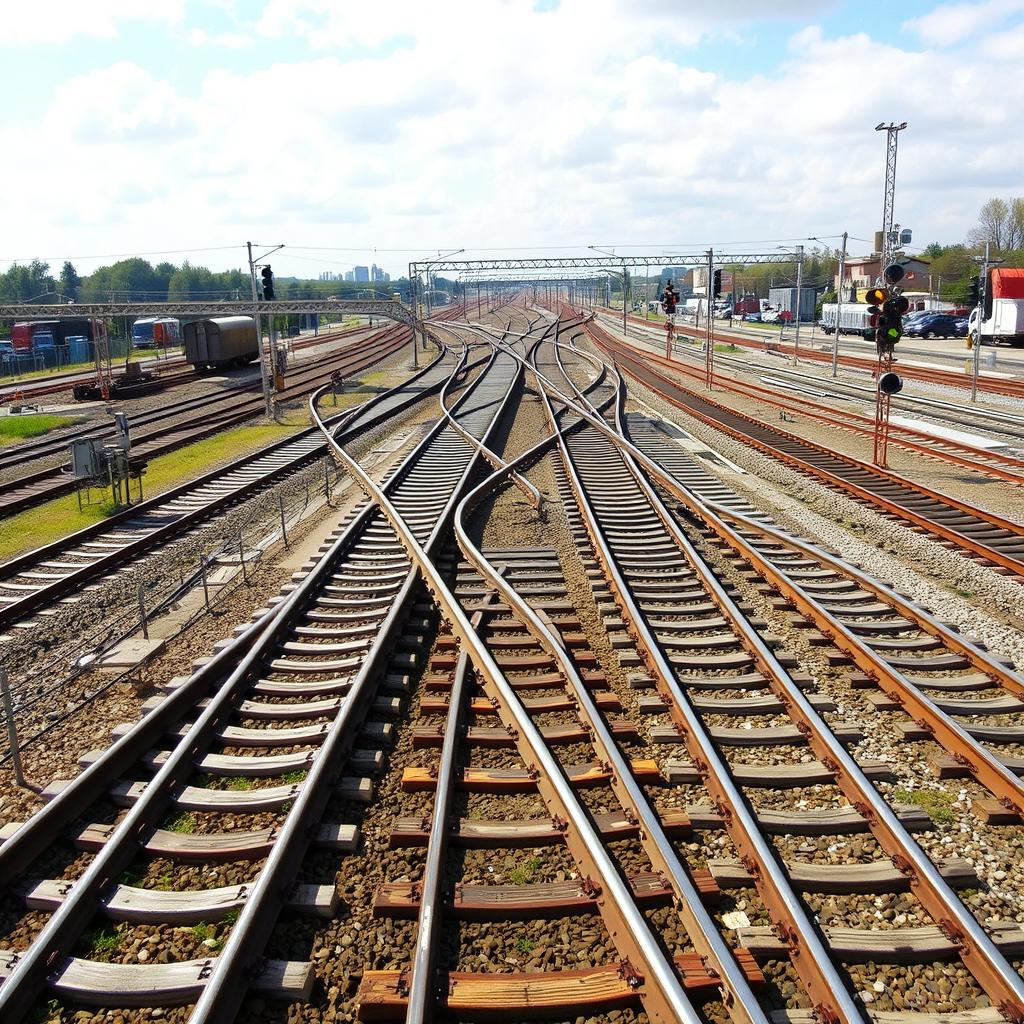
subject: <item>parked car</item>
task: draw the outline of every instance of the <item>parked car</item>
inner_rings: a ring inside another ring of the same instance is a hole
[[[955,324],[956,332],[954,336],[964,338],[967,336],[969,328],[969,318],[965,316],[963,317],[956,317]]]
[[[744,322],[759,323],[762,321],[762,315],[758,312],[748,312],[743,317]]]
[[[946,338],[964,336],[957,333],[957,318],[947,314],[933,313],[926,316],[917,317],[908,322],[904,320],[904,335],[910,337],[918,337],[926,339],[938,337]]]

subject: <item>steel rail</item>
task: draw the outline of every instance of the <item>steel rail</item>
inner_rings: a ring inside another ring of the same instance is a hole
[[[491,492],[502,485],[514,466],[534,462],[558,437],[551,434],[506,467],[485,480],[461,502],[455,521],[456,539],[466,558],[496,590],[557,663],[591,729],[591,737],[600,757],[612,767],[612,787],[623,806],[633,808],[642,827],[641,843],[656,869],[663,873],[673,890],[675,907],[692,943],[720,978],[726,1003],[734,1020],[741,1023],[765,1020],[758,1011],[759,1003],[715,923],[704,907],[697,889],[667,836],[656,813],[632,774],[628,760],[623,756],[588,689],[580,677],[560,640],[531,606],[501,576],[470,538],[467,523],[472,510]]]
[[[311,839],[312,825],[319,819],[330,795],[333,781],[339,776],[353,741],[353,722],[362,721],[355,712],[366,708],[373,695],[371,684],[378,673],[380,664],[392,651],[391,634],[400,614],[413,596],[421,578],[414,561],[393,605],[328,732],[305,781],[228,938],[189,1017],[194,1024],[229,1024],[234,1021],[253,971],[264,951],[265,941],[286,900],[287,891]],[[422,547],[429,562],[445,537],[458,498],[476,468],[480,456],[472,449],[460,478],[453,486],[451,496]],[[317,401],[328,389],[322,388],[310,398],[311,416],[333,452],[346,452],[317,412]],[[413,460],[405,460],[402,471],[394,473],[379,491],[392,509],[391,498]],[[520,374],[512,375],[503,399],[485,431],[485,439],[495,430]],[[416,452],[425,452],[447,426],[445,420],[438,419]],[[461,396],[460,403],[465,404],[500,356],[496,351],[484,372]],[[357,466],[356,481],[372,480],[346,451],[350,469]],[[302,583],[323,574],[324,560]],[[376,511],[372,499],[365,509]],[[463,352],[460,366],[464,365],[467,351]]]
[[[449,708],[444,727],[444,736],[436,782],[436,795],[427,844],[427,856],[421,881],[421,895],[405,1024],[427,1024],[433,1019],[435,1006],[431,995],[434,990],[434,970],[438,934],[444,910],[441,892],[444,860],[451,815],[457,767],[456,761],[461,725],[465,715],[464,697],[470,670],[470,660],[464,651],[458,659],[449,696]],[[469,621],[477,630],[484,619],[484,610],[478,610]],[[484,603],[490,603],[491,595],[487,595]]]
[[[1018,776],[1003,764],[988,747],[972,736],[951,716],[940,708],[898,669],[891,666],[887,661],[739,534],[729,543],[788,599],[862,669],[875,679],[880,688],[900,704],[916,720],[926,723],[938,743],[955,756],[968,758],[964,765],[980,784],[990,791],[1006,809],[1020,818],[1024,817],[1024,784]],[[724,519],[731,519],[791,547],[852,578],[940,639],[949,648],[965,656],[1019,697],[1024,695],[1024,679],[1000,666],[984,652],[878,582],[870,585],[867,577],[842,560],[831,557],[810,545],[713,502],[705,501],[706,506]]]
[[[962,959],[981,985],[1008,1014],[1024,1014],[1024,984],[985,931],[965,908],[886,803],[863,775],[855,761],[834,736],[806,698],[779,665],[779,674],[765,674],[775,684],[783,684],[776,692],[807,727],[808,742],[825,764],[835,772],[838,783],[852,803],[859,807],[884,849],[901,859],[897,864],[909,860],[919,877],[918,897],[935,920],[943,922],[957,934]],[[538,381],[561,402],[603,433],[620,449],[626,451],[654,478],[689,507],[696,508],[702,502],[627,440],[562,393],[534,367],[529,368]],[[723,610],[732,603],[708,569],[702,580],[712,594],[719,593]],[[761,647],[771,663],[776,660],[754,632],[752,641]],[[739,611],[734,609],[739,623],[745,621]],[[722,522],[716,529],[729,530]]]
[[[0,452],[0,468],[9,468],[52,455],[66,453],[67,445],[74,439],[112,437],[116,432],[112,424],[93,423],[79,426],[56,435],[52,432],[33,441],[26,442]],[[150,439],[158,434],[138,435],[138,428],[161,422],[165,419],[221,402],[237,400],[236,405],[252,400],[248,393],[259,391],[259,380],[242,379],[231,387],[218,391],[210,392],[176,403],[172,407],[164,406],[133,414],[131,424],[135,441]],[[169,390],[184,383],[204,383],[203,375],[190,370],[172,376],[160,377],[161,390]],[[379,348],[386,335],[393,332],[393,328],[388,331],[377,332],[362,340],[374,343],[356,351],[354,346],[328,355],[341,356],[364,356],[370,348]],[[321,343],[335,341],[367,329],[360,327],[332,333],[325,332],[316,339],[307,339]],[[311,368],[300,364],[292,368],[299,371]],[[14,482],[3,485],[5,490],[10,490]]]
[[[901,372],[907,377],[964,391],[969,385],[970,378],[950,370],[934,369],[921,366],[902,364]],[[776,343],[781,354],[792,355],[793,346],[779,339],[736,334],[716,328],[716,338],[738,344],[745,348],[761,349],[765,342],[772,341]],[[992,394],[1016,397],[1024,396],[1024,381],[1001,381],[981,376],[979,380],[979,388]],[[845,366],[865,370],[873,374],[877,365],[873,358],[846,353],[840,356],[840,363]],[[809,347],[801,350],[802,358],[815,362],[831,362],[831,353],[818,351]],[[691,332],[695,330],[678,324],[676,331],[701,342],[703,337]],[[629,317],[634,323],[639,324],[645,322],[635,317]]]
[[[197,694],[212,686],[216,669],[222,670],[241,654],[240,660],[174,748],[83,873],[66,899],[47,921],[28,950],[20,954],[0,988],[0,1020],[21,1021],[44,986],[48,969],[60,957],[67,954],[98,907],[104,893],[134,856],[145,835],[168,807],[172,791],[180,787],[193,769],[197,754],[209,745],[218,726],[234,712],[235,699],[278,636],[283,633],[331,565],[372,515],[373,506],[367,503],[319,561],[317,567],[287,597],[212,660],[84,772],[48,806],[55,806],[72,789],[80,810],[111,784],[110,766],[125,764],[128,749],[144,754],[143,738],[151,742],[162,734],[152,719],[159,718],[164,730],[171,719],[168,707],[186,711]],[[296,833],[303,846],[308,840],[308,818],[298,830],[298,816],[309,812],[316,796],[326,803],[327,795],[319,792],[330,760],[333,772],[338,772],[345,745],[339,737],[368,699],[369,654],[303,782],[298,785],[295,801],[253,890],[259,886],[270,863],[280,864],[286,850],[294,855]],[[0,848],[0,866],[24,854],[33,836],[39,837],[45,809],[30,821]],[[412,595],[414,579],[410,576],[377,635],[373,651],[390,651],[388,640],[400,613]],[[393,489],[440,429],[437,425],[389,478],[387,488]],[[223,952],[237,947],[253,913],[253,903],[248,901],[236,924],[241,926],[236,940],[234,927]],[[260,890],[268,908],[285,898],[280,882],[275,890]],[[52,842],[54,818],[59,822],[60,815],[50,814],[45,821]],[[321,420],[317,429],[328,430]]]
[[[913,427],[892,424],[889,441],[909,451],[1017,485],[1024,485],[1024,459],[994,450],[985,449],[964,441],[957,441],[931,434]],[[863,436],[873,436],[873,421],[871,417],[848,410],[839,410],[814,401],[807,397],[799,400],[764,386],[736,378],[730,379],[719,374],[714,378],[718,387],[742,397],[758,399],[785,410],[792,411],[816,421]],[[632,352],[661,367],[673,369],[687,377],[703,381],[704,373],[677,360],[672,360],[658,354],[627,346]],[[753,368],[739,360],[729,360],[729,364],[737,366],[745,372],[761,372],[763,368]]]
[[[815,925],[760,828],[744,794],[733,781],[727,762],[717,751],[700,716],[696,713],[621,573],[566,443],[559,441],[562,460],[597,553],[642,656],[674,703],[676,721],[682,725],[681,737],[717,806],[722,810],[723,823],[740,856],[750,860],[755,886],[790,952],[795,968],[810,996],[818,1019],[860,1024],[861,1014],[849,994]],[[685,559],[692,564],[712,598],[730,619],[742,616],[708,571],[702,573],[699,557],[678,529],[673,530],[656,496],[622,454],[623,464],[664,524]],[[739,627],[736,632],[766,674],[785,671],[760,637],[754,634],[753,643]],[[612,401],[621,394],[622,380],[618,373]],[[552,424],[558,423],[549,399],[545,404]],[[568,385],[577,390],[570,377],[566,374]]]
[[[1002,1013],[1013,1019],[1024,1017],[1024,981],[944,879],[825,722],[742,615],[705,562],[695,551],[697,573],[724,612],[745,631],[762,664],[771,669],[765,674],[793,717],[805,726],[808,743],[825,766],[835,773],[839,787],[868,823],[879,842],[898,866],[908,861],[916,876],[915,894],[929,914],[956,936],[959,954],[966,966]],[[671,494],[710,525],[717,534],[731,543],[735,532],[699,498],[624,437],[564,395],[559,399],[597,428]],[[665,510],[665,523],[682,536],[672,515]]]
[[[506,464],[498,455],[463,428],[451,414],[446,404],[448,388],[452,381],[447,381],[441,390],[439,400],[442,413],[446,418],[451,427],[468,443],[476,447],[480,455],[495,469],[502,469]],[[516,486],[526,497],[535,508],[539,508],[541,503],[539,490],[518,474],[514,474],[513,479]],[[465,341],[460,342],[465,348]]]
[[[966,535],[949,528],[899,503],[748,434],[692,407],[682,405],[667,392],[645,378],[629,365],[631,359],[618,356],[615,360],[623,363],[626,372],[660,397],[705,423],[801,471],[817,477],[836,488],[847,492],[867,504],[879,507],[895,517],[909,522],[1020,576],[1024,574],[1024,563]],[[915,492],[921,496],[954,509],[1010,533],[1021,534],[1021,528],[1017,524],[916,483],[889,471],[881,470],[795,436],[776,430],[732,410],[726,410],[729,414],[813,449],[832,458],[845,462],[853,468]],[[680,388],[678,384],[650,367],[644,366],[643,371],[661,379],[673,387]]]
[[[208,520],[215,512],[232,505],[263,487],[270,481],[294,471],[302,465],[322,455],[326,447],[319,444],[270,472],[214,499],[193,512],[184,514],[173,522],[156,528],[121,548],[60,578],[53,584],[28,593],[16,602],[0,607],[0,628],[6,627],[74,591],[84,584],[135,558],[144,552],[178,535],[191,524]],[[61,539],[28,552],[0,565],[0,578],[11,579],[25,570],[139,517],[239,470],[288,446],[298,444],[315,433],[314,427],[278,441],[198,478],[185,482],[97,523],[92,524]],[[398,393],[437,368],[444,357],[442,353],[413,377],[362,405],[341,413],[334,422],[342,425],[360,420],[360,429],[364,430],[376,424],[376,419],[361,420],[368,406]],[[439,381],[422,392],[409,394],[388,416],[414,403],[441,385]]]
[[[141,433],[134,433],[132,439],[132,458],[150,460],[161,456],[250,420],[263,403],[258,397],[241,398],[218,407],[218,396],[206,396],[206,400],[191,407],[197,411],[207,406],[215,406],[201,418],[201,422],[180,423],[173,426],[164,426]],[[0,516],[6,517],[74,490],[78,482],[70,474],[68,465],[54,465],[25,474],[0,486]],[[173,410],[164,417],[178,414],[179,410]],[[317,384],[322,383],[323,371],[318,376]],[[33,490],[26,490],[39,484],[45,485]],[[189,411],[186,407],[179,412]]]
[[[6,888],[16,874],[28,868],[34,860],[44,852],[56,835],[105,792],[111,778],[119,778],[166,731],[171,723],[181,718],[184,710],[196,703],[204,691],[195,681],[215,679],[230,655],[226,649],[217,652],[211,660],[189,678],[189,683],[173,692],[153,711],[140,720],[136,726],[104,751],[103,755],[83,771],[52,800],[33,814],[13,836],[0,845],[0,888]],[[360,406],[348,411],[341,422],[330,421],[334,430],[340,433],[345,423],[371,406],[381,404],[406,385],[400,385],[369,399]],[[249,626],[244,635],[253,640],[255,634]]]
[[[801,391],[801,384],[818,398],[826,397],[848,401],[872,400],[876,389],[833,377],[825,381],[809,372],[770,364],[753,364],[739,357],[718,353],[714,365],[730,366],[752,374],[770,373],[792,382],[793,391]],[[913,406],[920,406],[922,414],[951,422],[977,426],[977,418],[998,420],[1000,425],[982,427],[993,433],[1001,433],[1020,440],[1021,435],[1006,429],[1006,424],[1024,426],[1024,418],[1007,411],[981,408],[977,409],[940,399],[902,393],[895,404],[908,413],[914,412]],[[703,380],[703,374],[697,374],[680,359],[666,357],[653,347],[649,349],[637,345],[636,340],[646,341],[659,348],[664,334],[652,324],[635,335],[634,339],[616,340],[644,356],[653,358],[661,365],[681,368],[689,375],[697,375]],[[916,428],[904,426],[897,428],[902,432],[924,436],[938,443],[958,445],[990,457],[1010,458],[986,449],[977,449],[965,442],[958,442],[923,433]],[[696,348],[686,347],[675,351],[676,356],[703,360],[703,354]],[[716,383],[727,387],[726,378],[716,372]],[[614,327],[618,321],[606,316],[602,322]],[[863,419],[859,414],[848,412],[850,416]],[[764,355],[755,349],[748,354]],[[829,406],[815,405],[828,411]]]
[[[1018,523],[971,505],[951,495],[947,495],[910,480],[891,470],[881,468],[836,451],[818,443],[762,423],[752,417],[721,405],[703,395],[693,395],[698,398],[761,429],[766,429],[784,439],[812,449],[817,452],[837,459],[856,469],[884,479],[891,483],[912,489],[929,498],[939,501],[967,514],[974,515],[999,528],[1024,535],[1024,531]],[[660,371],[644,366],[647,370],[664,381],[682,390],[686,390],[681,384]],[[602,347],[619,345],[614,339],[610,342],[594,339]],[[626,359],[638,362],[639,353],[627,352]],[[753,440],[747,435],[742,435],[744,442]],[[714,425],[721,426],[718,422],[708,420]],[[661,358],[654,356],[655,362]]]
[[[601,890],[597,900],[603,916],[613,914],[621,920],[620,928],[610,929],[613,942],[647,969],[641,984],[652,1019],[697,1024],[699,1020],[672,967],[667,964],[631,894],[606,850],[564,773],[559,761],[552,755],[539,730],[526,711],[440,573],[386,495],[340,445],[330,441],[332,450],[392,525],[410,558],[418,566],[440,610],[462,643],[478,674],[501,700],[514,721],[520,740],[530,748],[540,773],[536,784],[546,802],[556,801],[566,809],[566,818],[586,841],[586,852]]]

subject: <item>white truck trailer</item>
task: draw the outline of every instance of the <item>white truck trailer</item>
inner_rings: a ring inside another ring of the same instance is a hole
[[[825,334],[832,334],[836,329],[837,309],[839,313],[839,320],[838,329],[840,334],[863,334],[864,330],[869,327],[868,312],[868,305],[861,303],[844,303],[840,306],[836,303],[823,303],[820,325]]]
[[[968,322],[968,333],[975,341],[984,344],[1004,343],[1017,347],[1024,346],[1024,269],[1012,269],[992,268],[989,273],[983,309],[976,308],[971,311]]]

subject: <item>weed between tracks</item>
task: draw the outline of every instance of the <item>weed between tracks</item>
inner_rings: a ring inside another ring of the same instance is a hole
[[[198,944],[204,944],[213,951],[217,951],[221,946],[221,942],[216,936],[216,931],[215,927],[207,923],[200,923],[191,928],[191,936]]]
[[[86,943],[93,959],[104,960],[115,952],[119,945],[119,937],[117,933],[101,926],[89,932],[86,937]]]
[[[952,806],[955,798],[943,791],[935,790],[916,790],[896,789],[891,796],[895,802],[910,803],[923,809],[936,823],[947,824],[955,821],[955,815]]]
[[[506,872],[506,877],[511,884],[518,885],[526,885],[533,882],[537,871],[544,865],[541,859],[535,857],[529,859],[523,864],[512,868]]]
[[[190,812],[186,812],[176,816],[172,821],[165,826],[166,830],[172,832],[190,834],[194,832],[196,825],[196,820],[194,815]]]

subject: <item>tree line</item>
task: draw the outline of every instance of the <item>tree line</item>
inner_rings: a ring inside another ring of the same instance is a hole
[[[87,276],[80,276],[70,261],[64,262],[58,275],[53,277],[49,264],[37,259],[25,264],[14,264],[0,275],[0,303],[28,303],[131,301],[143,302],[245,300],[251,296],[251,285],[248,271],[237,269],[217,272],[185,261],[179,266],[168,262],[153,264],[142,258],[129,258],[97,269]],[[384,283],[324,281],[293,278],[275,278],[275,295],[282,299],[325,298],[332,295],[342,298],[356,298],[359,292],[369,292],[380,298],[391,298],[395,291],[408,295],[408,280]]]
[[[141,258],[129,258],[98,268],[87,276],[80,276],[71,262],[66,260],[55,277],[49,264],[37,259],[25,264],[13,264],[0,275],[0,303],[136,301],[142,302],[244,300],[252,294],[249,275],[242,268],[217,272],[185,261],[179,266],[166,261],[153,265]],[[921,254],[930,261],[933,293],[940,299],[960,303],[966,299],[971,280],[978,272],[976,258],[983,254],[987,242],[991,257],[1004,260],[1003,267],[1024,267],[1024,198],[993,198],[982,205],[977,222],[963,242],[946,245],[931,242]],[[281,299],[370,297],[391,298],[396,291],[404,302],[410,301],[410,285],[407,277],[383,284],[278,277],[275,283],[276,296]],[[734,294],[766,298],[771,287],[796,286],[797,269],[795,261],[732,267]],[[802,282],[805,287],[825,290],[824,301],[834,300],[834,280],[838,270],[839,250],[825,246],[806,250]],[[678,281],[682,275],[666,267],[658,285],[659,294],[669,276]],[[437,287],[456,291],[455,282],[438,279]]]

